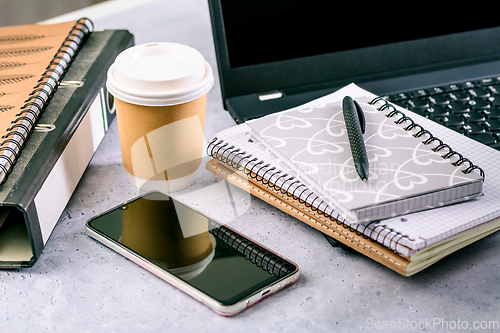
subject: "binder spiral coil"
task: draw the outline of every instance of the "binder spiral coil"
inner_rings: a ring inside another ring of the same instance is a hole
[[[75,57],[90,34],[93,30],[93,24],[91,20],[86,18],[82,18],[76,22],[67,36],[33,89],[25,103],[21,108],[15,119],[11,122],[12,126],[6,130],[9,132],[3,136],[0,145],[0,184],[5,181],[28,139],[34,129],[37,122],[47,105],[57,90],[58,86],[69,69]]]
[[[386,111],[390,112],[385,116],[389,118],[400,116],[394,123],[399,124],[409,123],[409,125],[403,128],[408,132],[417,128],[418,130],[413,136],[416,138],[427,136],[425,140],[421,143],[428,145],[436,141],[439,144],[431,150],[438,152],[444,149],[447,151],[441,158],[448,159],[454,156],[457,157],[457,161],[450,164],[457,167],[467,164],[467,168],[460,171],[467,175],[477,169],[484,182],[485,175],[483,170],[479,167],[475,165],[468,159],[459,153],[455,151],[447,144],[446,144],[440,139],[434,136],[427,130],[400,111],[397,108],[382,97],[378,97],[369,102],[369,104],[374,105],[380,102],[384,103],[376,110],[382,111]]]
[[[212,229],[209,232],[220,241],[227,245],[231,250],[244,258],[278,278],[281,278],[294,269],[293,265],[287,262],[266,249],[241,236],[225,226],[211,225]]]

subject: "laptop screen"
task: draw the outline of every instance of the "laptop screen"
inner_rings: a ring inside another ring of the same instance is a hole
[[[234,68],[323,54],[350,50],[450,34],[498,26],[495,10],[487,10],[482,6],[476,11],[473,6],[453,4],[454,8],[444,5],[424,6],[419,2],[390,9],[383,6],[357,2],[344,3],[333,9],[332,2],[321,0],[293,1],[286,0],[221,0],[221,5],[230,67]]]

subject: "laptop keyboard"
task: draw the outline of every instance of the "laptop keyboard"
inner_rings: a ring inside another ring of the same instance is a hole
[[[500,77],[493,77],[475,81],[470,81],[448,85],[384,96],[388,100],[465,135],[494,148],[500,150]]]

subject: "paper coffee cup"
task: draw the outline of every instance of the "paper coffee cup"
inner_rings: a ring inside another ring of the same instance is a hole
[[[124,167],[129,174],[129,178],[135,186],[145,190],[156,189],[167,191],[176,191],[189,186],[197,179],[196,172],[201,164],[206,105],[206,95],[213,85],[214,81],[211,67],[204,59],[201,53],[188,46],[172,43],[153,43],[135,46],[120,53],[109,69],[106,87],[115,99],[119,134]]]

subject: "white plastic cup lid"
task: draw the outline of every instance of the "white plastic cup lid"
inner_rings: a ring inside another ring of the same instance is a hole
[[[203,55],[193,48],[181,44],[171,43],[152,43],[134,46],[120,53],[113,64],[109,68],[106,86],[108,90],[114,97],[129,103],[148,106],[161,106],[182,104],[196,99],[206,94],[213,87],[214,80],[211,66],[204,59]]]

